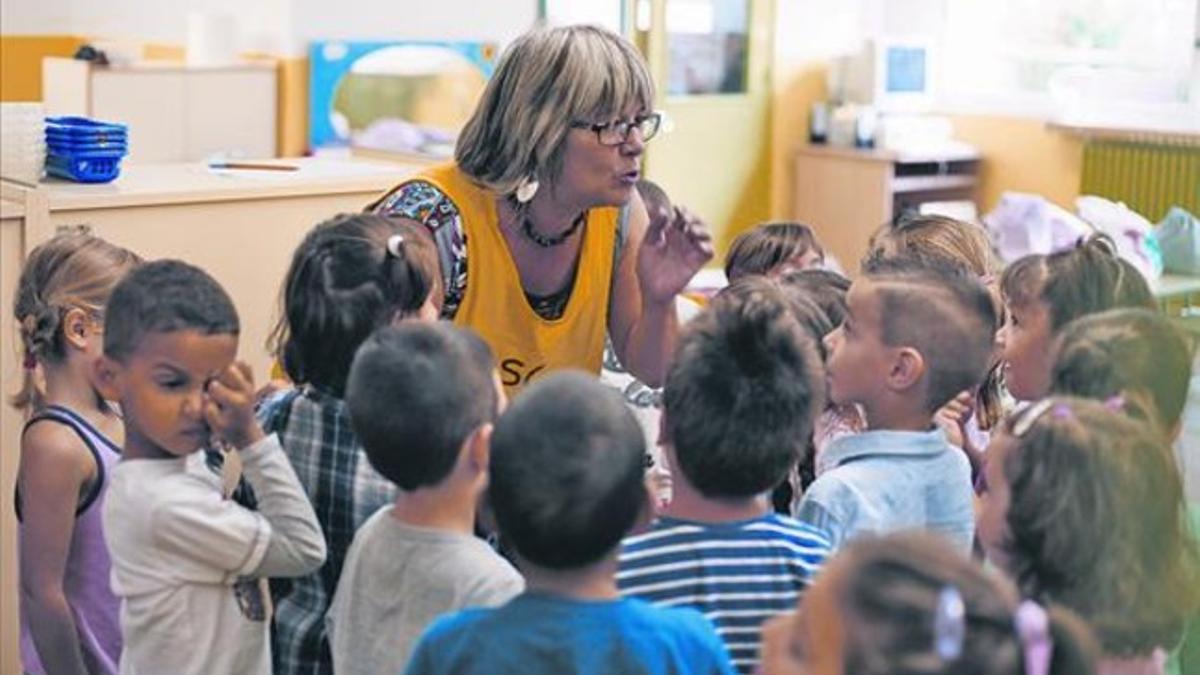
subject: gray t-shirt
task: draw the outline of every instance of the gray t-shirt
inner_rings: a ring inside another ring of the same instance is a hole
[[[346,675],[403,672],[421,634],[438,616],[467,607],[500,606],[525,589],[520,573],[482,541],[470,535],[406,525],[393,517],[390,504],[371,516],[358,531],[349,550],[333,602],[326,616],[335,672]]]

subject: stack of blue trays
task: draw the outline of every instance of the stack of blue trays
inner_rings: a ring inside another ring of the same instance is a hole
[[[100,183],[112,181],[119,175],[120,161],[128,152],[127,126],[119,124],[102,122],[81,117],[48,117],[46,121],[46,169],[49,174],[77,182]]]

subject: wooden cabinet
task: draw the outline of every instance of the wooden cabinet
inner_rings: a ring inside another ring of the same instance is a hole
[[[268,158],[276,156],[277,66],[272,62],[249,62],[227,67],[197,68],[171,63],[99,68],[86,62],[59,58],[46,58],[43,70],[44,104],[48,115],[80,115],[129,125],[129,153],[126,162],[166,162],[201,161],[218,154],[250,158]]]
[[[919,208],[920,204],[933,201],[975,200],[980,160],[976,153],[966,148],[937,153],[902,153],[809,145],[796,152],[793,215],[795,220],[812,226],[829,254],[833,255],[847,272],[854,275],[865,252],[870,234],[882,224],[892,221],[896,214]]]

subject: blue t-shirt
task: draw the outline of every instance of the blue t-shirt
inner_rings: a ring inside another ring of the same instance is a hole
[[[406,671],[408,675],[451,673],[457,674],[574,675],[629,673],[652,675],[683,674],[733,674],[725,648],[707,619],[692,609],[659,609],[639,600],[583,601],[527,591],[499,608],[472,608],[442,617],[431,626],[421,638]]]

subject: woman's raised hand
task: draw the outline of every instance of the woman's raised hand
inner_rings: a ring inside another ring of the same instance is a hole
[[[683,290],[692,278],[714,255],[711,233],[703,221],[684,207],[676,206],[670,211],[652,212],[645,236],[638,251],[637,273],[643,301],[662,304],[668,303]]]

